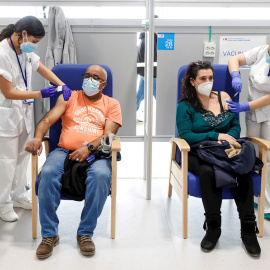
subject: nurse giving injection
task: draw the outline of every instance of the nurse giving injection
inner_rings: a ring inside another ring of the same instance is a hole
[[[251,137],[258,137],[270,141],[270,55],[269,57],[270,51],[269,45],[263,45],[252,49],[229,59],[228,67],[232,78],[232,87],[239,93],[242,87],[242,82],[239,70],[239,66],[247,65],[251,66],[248,83],[248,102],[244,103],[240,103],[231,101],[226,101],[230,107],[229,110],[236,113],[246,111],[246,123],[247,131],[246,136]],[[264,218],[270,221],[270,152],[267,155],[267,173],[265,195],[265,199]],[[257,199],[256,196],[254,206],[257,207]]]
[[[30,132],[32,128],[32,121],[33,99],[40,98],[48,98],[54,95],[57,90],[57,86],[62,86],[63,96],[64,100],[68,100],[71,94],[71,90],[50,70],[41,63],[39,57],[34,52],[37,47],[38,42],[45,36],[45,31],[41,22],[36,17],[30,16],[22,18],[14,24],[10,24],[1,31],[0,38],[0,137],[0,218],[5,221],[10,222],[17,221],[18,217],[13,208],[18,207],[26,209],[32,209],[32,203],[25,190],[26,171],[30,155],[24,151],[24,147],[30,139]],[[32,91],[31,83],[32,79],[32,73],[36,71],[44,78],[56,85],[37,91]]]

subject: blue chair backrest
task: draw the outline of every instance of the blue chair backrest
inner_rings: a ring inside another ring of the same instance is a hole
[[[60,80],[64,82],[71,90],[81,90],[82,88],[83,78],[82,74],[85,74],[88,67],[93,64],[60,64],[55,66],[52,70]],[[59,140],[60,135],[62,126],[61,123],[61,117],[57,122],[50,127],[49,134],[49,152],[53,151],[57,147]],[[113,96],[113,78],[111,69],[107,66],[101,65],[107,72],[107,84],[102,93],[111,97]],[[55,106],[58,96],[62,93],[58,93],[50,99],[50,110]]]
[[[228,66],[226,65],[221,65],[216,64],[212,65],[214,69],[214,79],[213,90],[216,91],[222,91],[226,92],[231,96],[232,100],[238,102],[239,100],[239,96],[238,94],[235,98],[234,96],[236,92],[235,91],[232,87],[231,80],[232,80],[230,74],[228,70]],[[177,103],[182,97],[182,79],[184,78],[188,65],[181,66],[178,72],[178,79],[177,98]],[[181,154],[179,150],[180,149],[177,149],[176,154],[176,160],[179,164],[181,161]],[[175,137],[178,137],[178,132],[176,126],[175,129]]]

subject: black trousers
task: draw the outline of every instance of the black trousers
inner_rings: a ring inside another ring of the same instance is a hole
[[[215,176],[213,168],[210,164],[202,160],[197,156],[189,154],[188,159],[188,170],[193,173],[199,176],[200,180],[202,200],[204,206],[206,219],[207,222],[214,220],[221,221],[221,211],[220,211],[222,200],[222,189],[216,187]],[[236,187],[231,189],[237,208],[239,214],[239,218],[244,221],[251,220],[249,221],[254,221],[255,219],[253,202],[254,200],[253,196],[254,196],[252,176],[249,174],[245,174],[247,175],[242,175],[237,178],[239,185]]]

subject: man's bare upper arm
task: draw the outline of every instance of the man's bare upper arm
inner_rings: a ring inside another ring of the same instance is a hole
[[[116,134],[120,126],[119,124],[108,119],[107,118],[105,125],[104,135],[105,134],[107,134],[109,132]]]
[[[58,97],[58,98],[56,103],[54,107],[46,114],[42,120],[48,122],[49,126],[53,125],[63,114],[65,111],[66,106],[68,101],[65,101],[62,94]]]

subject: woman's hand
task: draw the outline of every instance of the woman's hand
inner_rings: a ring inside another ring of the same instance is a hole
[[[88,156],[89,155],[89,151],[87,146],[83,146],[79,148],[70,154],[69,157],[70,160],[75,160],[79,162],[83,162]]]
[[[250,109],[249,103],[241,103],[235,102],[228,100],[226,100],[227,105],[229,106],[229,110],[232,112],[238,113],[241,112],[245,111],[249,111]]]
[[[231,140],[236,141],[236,139],[230,135],[222,133],[220,133],[218,137],[218,139],[219,141],[224,140],[228,141]]]
[[[50,86],[46,88],[45,88],[41,90],[40,91],[43,99],[44,98],[48,98],[54,96],[57,91],[57,86]]]

